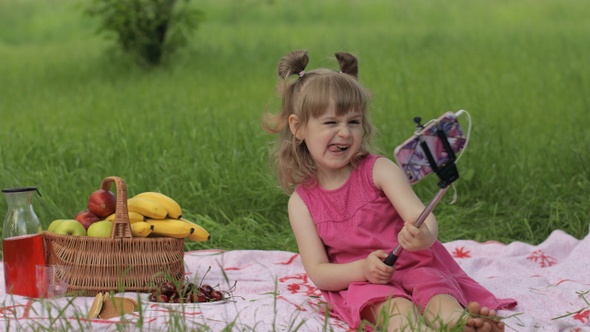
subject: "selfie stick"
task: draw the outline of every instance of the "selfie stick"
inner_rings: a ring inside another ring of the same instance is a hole
[[[432,169],[436,173],[440,180],[438,186],[441,188],[425,209],[422,212],[417,219],[414,224],[416,227],[420,227],[427,217],[442,198],[446,192],[449,185],[459,178],[459,175],[455,164],[456,156],[442,128],[439,126],[437,129],[437,135],[441,141],[448,155],[448,160],[440,166],[438,166],[426,142],[425,142],[420,135],[420,145],[426,156]],[[402,247],[398,244],[383,262],[389,266],[393,266],[397,260],[402,251]],[[424,127],[420,124],[421,118],[417,116],[414,120],[419,128]]]

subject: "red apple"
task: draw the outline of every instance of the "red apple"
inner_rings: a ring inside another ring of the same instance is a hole
[[[87,230],[91,224],[92,224],[97,221],[101,220],[100,218],[93,213],[87,210],[86,210],[78,212],[74,218],[74,219],[81,223],[86,229]]]
[[[88,201],[88,210],[100,218],[103,219],[114,213],[116,208],[116,199],[114,194],[110,191],[102,189],[100,189],[90,194]]]

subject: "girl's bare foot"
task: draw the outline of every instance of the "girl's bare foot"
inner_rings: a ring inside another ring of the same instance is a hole
[[[490,332],[500,332],[504,331],[505,327],[504,323],[496,316],[496,311],[490,309],[486,307],[481,308],[478,302],[472,302],[466,308],[471,317],[468,321],[465,327],[465,331]]]

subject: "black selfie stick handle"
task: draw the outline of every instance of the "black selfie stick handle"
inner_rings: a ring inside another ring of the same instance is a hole
[[[414,225],[417,227],[420,227],[427,217],[432,211],[439,201],[441,200],[448,188],[448,186],[440,189],[432,200],[426,208],[422,212],[419,216]],[[385,264],[389,266],[393,266],[397,260],[402,250],[402,246],[398,244],[395,249],[391,251],[387,258],[384,261]]]

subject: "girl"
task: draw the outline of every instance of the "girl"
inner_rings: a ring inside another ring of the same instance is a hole
[[[356,57],[348,53],[335,53],[341,71],[321,68],[305,72],[308,59],[306,51],[294,51],[279,60],[278,72],[282,81],[278,86],[282,96],[281,111],[277,114],[266,114],[264,125],[267,132],[280,134],[274,156],[278,178],[283,189],[291,194],[288,205],[289,218],[306,272],[326,298],[332,314],[344,320],[354,328],[359,328],[367,321],[377,328],[391,331],[460,328],[470,331],[503,331],[505,325],[495,317],[496,309],[513,307],[516,303],[513,299],[499,299],[467,276],[437,239],[438,229],[435,217],[431,214],[418,229],[413,223],[425,207],[413,191],[404,173],[389,159],[368,152],[372,129],[367,114],[369,94],[357,81],[358,69]],[[399,244],[405,249],[393,268],[384,263],[388,250]],[[294,74],[295,80],[286,80]]]

